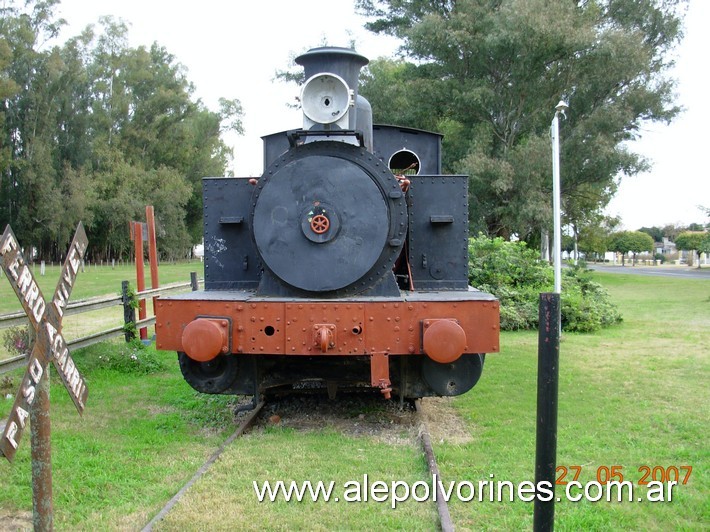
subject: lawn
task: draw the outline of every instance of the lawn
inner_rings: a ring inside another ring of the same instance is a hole
[[[676,487],[672,502],[568,502],[559,488],[556,495],[563,499],[556,509],[556,528],[564,530],[591,529],[700,529],[710,522],[708,499],[710,493],[708,427],[710,360],[710,288],[706,281],[596,273],[595,278],[607,288],[625,316],[622,324],[593,334],[564,334],[560,349],[560,373],[558,429],[558,466],[581,466],[580,482],[597,480],[597,471],[603,479],[606,469],[618,465],[625,479],[637,484],[648,468],[693,466],[688,484]],[[441,474],[449,478],[477,480],[491,477],[516,482],[533,479],[537,351],[537,333],[504,333],[502,354],[488,357],[484,376],[474,392],[456,400],[458,410],[476,435],[475,442],[463,446],[443,444],[438,446]],[[451,515],[460,528],[530,528],[532,503],[453,503]]]
[[[638,484],[645,468],[693,466],[688,483],[674,488],[672,502],[560,502],[556,509],[556,528],[563,530],[590,529],[701,529],[710,523],[707,432],[708,426],[710,347],[710,288],[705,281],[598,274],[594,275],[610,292],[624,314],[623,324],[592,334],[564,334],[560,354],[558,465],[581,467],[580,482],[594,480],[611,466],[620,466],[626,479]],[[117,343],[94,346],[74,355],[89,384],[89,401],[81,420],[54,374],[52,385],[55,522],[57,529],[141,529],[231,431],[229,400],[197,395],[182,381],[172,353],[128,350]],[[161,529],[358,529],[389,528],[430,530],[435,528],[434,503],[407,502],[392,510],[388,503],[258,503],[252,487],[252,480],[335,480],[339,485],[367,474],[373,479],[414,481],[427,479],[424,461],[416,445],[347,435],[327,426],[309,431],[295,431],[277,426],[237,440],[168,516]],[[483,377],[473,392],[452,401],[470,438],[445,438],[434,442],[443,478],[456,481],[504,480],[517,482],[534,479],[537,336],[534,332],[504,333],[501,354],[488,356]],[[476,501],[450,504],[456,529],[531,529],[533,503]],[[0,519],[31,512],[29,444],[27,433],[13,464],[0,463]],[[0,399],[0,418],[8,413],[12,401]],[[130,354],[144,361],[131,366]]]

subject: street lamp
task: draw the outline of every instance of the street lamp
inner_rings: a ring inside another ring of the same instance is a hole
[[[554,292],[560,294],[561,292],[561,234],[560,211],[560,166],[559,161],[560,157],[559,138],[559,115],[561,114],[566,117],[565,110],[568,109],[568,105],[565,101],[561,100],[556,107],[556,111],[551,125],[553,180],[553,208],[554,230],[553,242],[554,266]]]

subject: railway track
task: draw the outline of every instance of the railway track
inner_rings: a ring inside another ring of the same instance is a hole
[[[436,503],[440,527],[443,532],[450,532],[454,530],[453,524],[446,500],[442,488],[441,475],[437,464],[431,437],[424,414],[425,407],[421,399],[413,401],[415,413],[413,421],[413,429],[417,431],[417,436],[423,450],[431,478],[436,478],[440,481],[432,488],[437,490]],[[143,532],[149,532],[168,515],[171,510],[183,497],[194,484],[200,479],[231,444],[248,430],[257,420],[261,413],[268,417],[268,413],[264,406],[268,403],[261,401],[253,410],[248,413],[234,432],[207,460],[192,477],[167,503],[151,520],[143,529]]]
[[[160,522],[179,501],[194,483],[201,478],[204,474],[234,440],[241,436],[255,422],[265,403],[262,399],[247,415],[242,421],[235,431],[207,460],[193,476],[168,502],[161,510],[142,530],[144,532],[151,532],[156,524]]]
[[[421,398],[414,401],[420,425],[419,435],[426,458],[429,471],[433,478],[441,479],[441,477],[434,453],[431,437],[424,419],[422,402]],[[442,488],[442,483],[438,481],[434,488],[437,493],[436,501],[438,514],[441,528],[443,532],[452,532],[454,528],[450,513],[448,507]]]

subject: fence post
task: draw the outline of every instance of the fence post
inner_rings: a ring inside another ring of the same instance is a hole
[[[125,280],[122,283],[122,301],[124,312],[125,334],[125,338],[126,342],[129,342],[135,338],[135,308],[131,297],[129,293],[129,281]]]
[[[190,272],[190,279],[192,291],[198,291],[199,289],[199,284],[196,272]]]
[[[535,475],[535,486],[539,487],[542,482],[546,482],[552,493],[552,497],[541,499],[539,491],[534,501],[534,509],[533,532],[551,532],[554,528],[554,513],[555,499],[557,431],[560,331],[560,293],[541,293],[539,303],[538,365],[537,384],[537,409]]]

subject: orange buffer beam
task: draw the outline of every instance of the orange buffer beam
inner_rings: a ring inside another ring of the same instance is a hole
[[[376,354],[404,355],[424,353],[425,328],[440,320],[454,321],[464,333],[464,340],[458,332],[455,341],[462,345],[463,353],[491,353],[499,351],[499,304],[497,300],[467,299],[456,301],[408,301],[404,300],[319,302],[313,301],[245,301],[199,299],[199,293],[193,293],[192,298],[181,299],[177,297],[158,300],[156,308],[156,333],[158,350],[186,351],[183,338],[186,327],[197,319],[226,320],[227,339],[221,352],[273,355],[328,355],[339,356]]]

